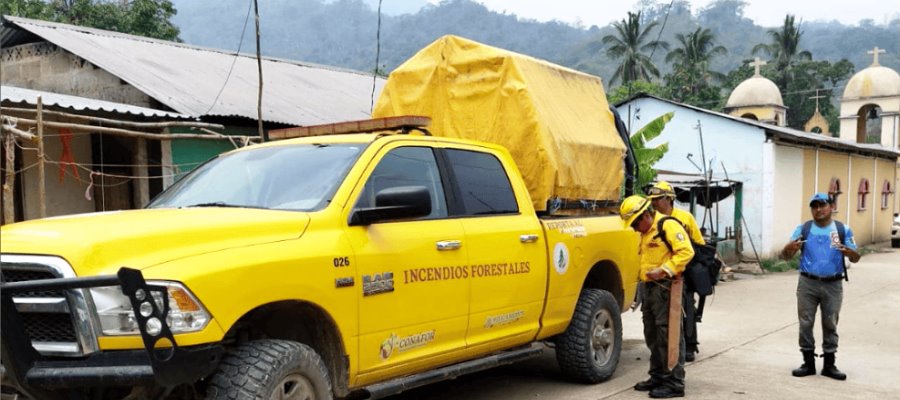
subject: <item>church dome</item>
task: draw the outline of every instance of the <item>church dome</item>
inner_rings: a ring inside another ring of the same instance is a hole
[[[726,104],[726,108],[773,105],[784,106],[780,91],[774,82],[762,76],[753,76],[740,84],[733,90]]]
[[[881,97],[889,97],[900,96],[900,74],[890,68],[878,65],[872,65],[855,74],[848,82],[843,93],[843,99],[847,100],[851,99]]]

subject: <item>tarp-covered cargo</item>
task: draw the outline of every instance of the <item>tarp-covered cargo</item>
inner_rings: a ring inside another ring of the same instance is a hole
[[[530,57],[454,36],[444,36],[423,49],[392,72],[374,109],[373,118],[403,115],[424,115],[432,118],[431,131],[434,135],[478,140],[501,144],[509,149],[523,175],[537,210],[547,211],[547,201],[555,199],[576,200],[618,200],[623,179],[625,145],[617,132],[600,78]]]

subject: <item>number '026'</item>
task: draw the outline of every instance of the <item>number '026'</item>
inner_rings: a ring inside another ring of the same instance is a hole
[[[333,259],[333,263],[334,267],[345,267],[350,266],[350,264],[349,257],[336,257]]]

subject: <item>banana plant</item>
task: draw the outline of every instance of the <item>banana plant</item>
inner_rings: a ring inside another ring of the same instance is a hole
[[[657,172],[652,166],[660,160],[661,160],[669,148],[667,142],[658,145],[654,147],[649,147],[648,143],[660,135],[668,122],[673,118],[675,112],[669,112],[658,117],[641,128],[630,137],[631,144],[634,151],[638,171],[637,178],[637,187],[639,191],[656,179]]]

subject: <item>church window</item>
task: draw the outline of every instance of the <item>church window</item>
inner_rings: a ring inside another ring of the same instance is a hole
[[[869,181],[865,178],[861,178],[858,189],[858,210],[862,211],[866,210],[866,200],[867,196],[870,191],[869,186]]]
[[[881,202],[881,209],[883,210],[889,208],[890,204],[890,198],[893,193],[892,189],[891,184],[888,180],[885,180],[882,185]]]

